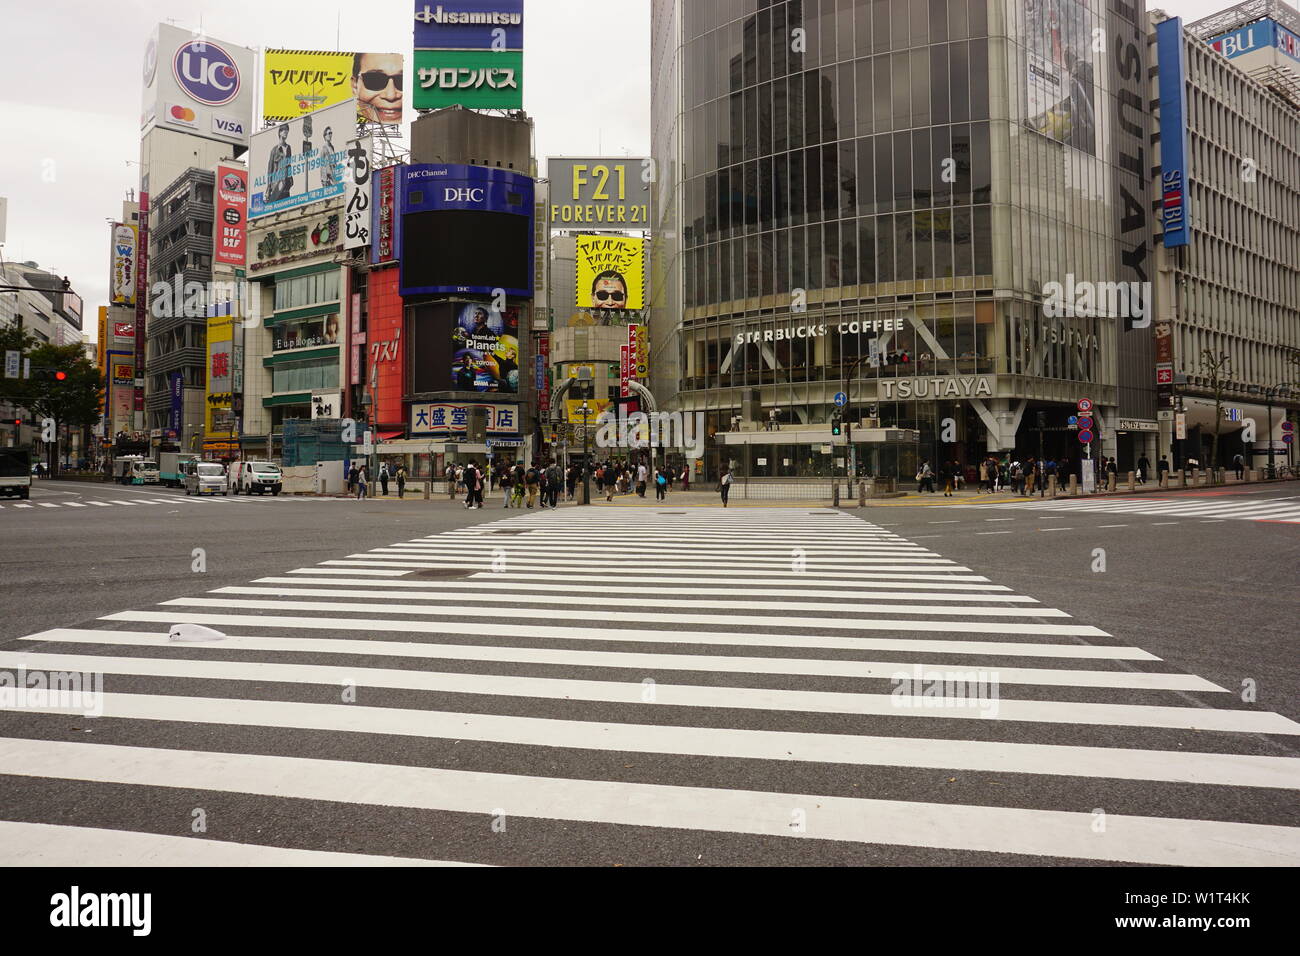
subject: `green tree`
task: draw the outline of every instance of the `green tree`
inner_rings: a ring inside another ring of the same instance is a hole
[[[81,345],[58,346],[40,343],[27,352],[33,371],[30,379],[25,380],[20,401],[36,419],[52,418],[57,424],[71,428],[84,428],[98,423],[103,389],[103,378],[94,362],[87,358]],[[59,371],[67,376],[61,381],[54,376]]]
[[[10,351],[17,351],[26,355],[36,345],[37,340],[24,329],[16,324],[0,327],[0,358],[3,358],[3,353]],[[25,392],[26,382],[20,378],[6,378],[0,371],[0,400],[20,403],[20,398]]]

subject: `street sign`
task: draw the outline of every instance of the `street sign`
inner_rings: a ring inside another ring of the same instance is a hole
[[[1086,398],[1079,399],[1076,406],[1079,412],[1089,412],[1093,409],[1093,404],[1091,400]]]
[[[1070,426],[1075,426],[1079,424],[1079,418],[1076,416],[1070,415],[1067,420],[1067,424]]]
[[[843,392],[837,392],[834,397],[834,404],[838,407],[844,407],[847,403],[847,395]]]
[[[1289,432],[1282,435],[1282,441],[1286,444],[1292,444],[1294,441],[1294,433]]]
[[[1086,444],[1091,442],[1093,439],[1093,433],[1089,430],[1085,429],[1081,429],[1078,434],[1078,440],[1082,443]]]
[[[1286,420],[1281,423],[1281,428],[1283,432],[1292,432],[1294,428],[1294,423],[1289,420]]]
[[[21,352],[17,350],[6,350],[5,357],[5,378],[18,378],[20,373],[21,357]]]
[[[1093,428],[1093,419],[1089,416],[1080,416],[1077,423],[1079,428],[1083,430],[1089,430]]]
[[[1172,385],[1174,382],[1174,375],[1173,368],[1171,363],[1160,363],[1156,365],[1156,383],[1159,385]]]

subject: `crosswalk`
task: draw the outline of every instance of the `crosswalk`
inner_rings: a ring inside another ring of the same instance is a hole
[[[0,701],[0,863],[312,865],[819,861],[871,862],[885,852],[936,863],[1095,862],[1221,866],[1300,864],[1300,828],[1279,825],[1263,807],[1300,790],[1300,760],[1292,756],[1300,725],[1111,635],[881,527],[829,509],[663,510],[636,514],[587,508],[516,516],[380,547],[145,608],[106,613],[90,626],[36,632],[0,650],[0,672],[102,674],[101,716],[90,718],[49,701]],[[187,621],[228,635],[212,643],[168,643],[168,628]],[[210,814],[205,832],[191,830],[192,807]]]
[[[218,496],[214,495],[194,496],[176,494],[156,497],[112,498],[86,498],[80,501],[61,500],[57,501],[33,500],[0,502],[0,511],[8,510],[16,512],[29,511],[38,512],[42,509],[83,509],[125,507],[143,507],[180,504],[184,506],[233,505],[237,506],[265,504],[273,502],[294,502],[348,500],[344,499],[295,496]]]
[[[1181,494],[1177,496],[1144,495],[1136,498],[1111,499],[981,503],[979,508],[1012,508],[1029,511],[1078,512],[1105,514],[1126,514],[1224,520],[1230,519],[1300,524],[1300,495],[1277,498],[1248,497],[1217,492]]]

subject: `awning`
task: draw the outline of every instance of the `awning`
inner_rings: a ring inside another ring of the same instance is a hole
[[[397,430],[393,431],[381,431],[379,434],[379,441],[389,441],[398,438],[403,437],[405,433],[403,430]]]

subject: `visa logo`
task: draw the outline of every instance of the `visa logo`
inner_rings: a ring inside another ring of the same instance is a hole
[[[213,131],[231,136],[241,136],[245,135],[244,125],[241,121],[234,119],[219,117],[213,117],[212,124]]]

